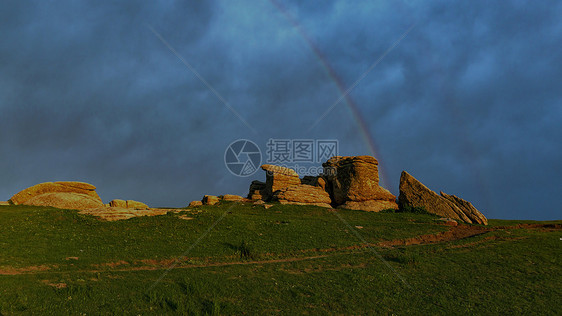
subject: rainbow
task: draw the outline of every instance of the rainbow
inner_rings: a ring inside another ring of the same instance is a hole
[[[380,163],[379,168],[380,177],[384,187],[389,188],[393,188],[393,183],[387,175],[387,172],[382,162],[383,158],[379,151],[374,138],[369,131],[368,125],[355,102],[351,96],[348,89],[341,78],[338,75],[327,59],[314,42],[308,35],[297,20],[281,5],[274,0],[269,0],[285,17],[298,32],[316,56],[318,60],[325,70],[340,92],[345,103],[351,111],[352,115],[356,122],[361,135],[366,144],[367,145],[371,155],[377,158]]]

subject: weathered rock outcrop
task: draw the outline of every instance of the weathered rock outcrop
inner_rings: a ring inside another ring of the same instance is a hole
[[[262,200],[266,194],[265,193],[266,183],[261,181],[255,180],[253,180],[250,186],[249,193],[247,197],[248,199],[256,201],[257,200]]]
[[[240,202],[245,200],[242,196],[229,194],[226,194],[222,196],[222,200],[225,201],[236,202]]]
[[[136,209],[140,210],[145,209],[149,209],[148,205],[147,205],[144,203],[137,201],[132,200],[128,200],[126,201],[127,207],[128,208]]]
[[[49,206],[58,208],[63,209],[69,209],[82,210],[99,207],[105,205],[100,201],[95,199],[88,195],[77,193],[56,192],[54,193],[45,193],[31,198],[27,200],[22,204],[26,205],[39,206]]]
[[[330,204],[331,200],[329,194],[320,187],[313,186],[305,184],[298,184],[294,185],[291,185],[285,188],[283,188],[274,192],[272,199],[278,201],[282,204],[291,204],[308,205],[312,205],[331,208]]]
[[[202,204],[205,205],[214,205],[220,202],[217,196],[209,195],[205,195],[202,200]]]
[[[79,182],[49,182],[36,185],[21,191],[13,196],[9,201],[11,204],[18,205],[50,206],[65,209],[76,209],[81,210],[98,207],[103,207],[104,205],[99,196],[95,191],[96,187],[90,184]]]
[[[387,190],[379,186],[378,166],[378,162],[374,157],[368,156],[348,156],[346,157],[336,156],[331,158],[323,164],[324,170],[324,176],[327,180],[326,189],[332,199],[332,203],[341,208],[353,209],[378,212],[384,209],[398,209],[396,202],[396,197]]]
[[[23,190],[15,194],[9,201],[14,205],[25,204],[26,201],[37,196],[48,193],[72,193],[83,194],[92,197],[93,199],[101,201],[100,196],[95,192],[96,187],[90,184],[82,182],[51,182],[41,183]]]
[[[301,180],[301,184],[305,184],[313,186],[319,187],[325,190],[326,188],[326,181],[323,177],[319,176],[304,176]]]
[[[423,207],[429,212],[444,217],[464,221],[468,223],[482,224],[487,225],[487,220],[471,203],[452,195],[448,195],[441,192],[442,196],[440,196],[428,188],[419,181],[405,171],[401,174],[399,190],[400,194],[398,199],[401,209],[407,206],[414,207]]]
[[[125,200],[115,199],[109,202],[109,206],[112,207],[127,208],[127,202]]]
[[[115,199],[111,201],[110,201],[109,205],[110,207],[114,207],[132,209],[136,209],[140,210],[145,209],[149,209],[149,207],[144,203],[132,200],[125,200]]]
[[[202,201],[195,200],[197,201],[193,201],[189,203],[188,207],[194,207],[201,206],[203,205]]]
[[[286,188],[292,185],[297,185],[302,184],[298,174],[292,169],[280,166],[265,164],[260,167],[266,172],[266,180],[265,187],[262,191],[263,199],[268,200],[272,197],[274,192],[278,190]]]

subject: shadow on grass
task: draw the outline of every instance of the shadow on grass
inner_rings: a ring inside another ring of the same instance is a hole
[[[224,245],[231,249],[240,254],[240,258],[243,259],[255,260],[255,259],[259,258],[254,248],[245,241],[243,241],[238,245],[237,245],[230,243],[223,243],[223,246]]]

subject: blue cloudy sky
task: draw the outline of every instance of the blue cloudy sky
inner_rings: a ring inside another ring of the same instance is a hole
[[[224,150],[234,139],[252,139],[264,152],[269,138],[338,139],[342,155],[375,154],[385,174],[384,185],[397,195],[400,172],[406,170],[431,188],[466,198],[490,218],[523,219],[560,219],[562,140],[562,1],[491,1],[240,1],[3,1],[0,5],[0,200],[6,200],[20,190],[43,181],[78,180],[95,184],[104,202],[117,198],[142,200],[153,206],[183,206],[205,194],[246,194],[250,180],[265,178],[261,171],[248,179],[234,176],[224,166]],[[248,128],[154,33],[159,34],[253,129]],[[337,99],[359,79],[363,79],[316,126],[310,128]],[[363,133],[367,132],[376,147],[373,153]],[[380,57],[384,56],[369,73],[362,77]]]

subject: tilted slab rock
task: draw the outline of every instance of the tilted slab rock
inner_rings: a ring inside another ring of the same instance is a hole
[[[324,170],[324,176],[327,180],[326,189],[330,194],[333,203],[342,207],[340,208],[357,209],[368,211],[379,211],[385,209],[398,209],[395,196],[379,185],[378,162],[373,156],[336,156],[331,158],[323,164]]]
[[[326,207],[330,208],[331,199],[328,193],[322,189],[322,188],[304,184],[295,184],[281,189],[277,191],[273,194],[273,200],[276,200],[283,204],[314,205],[319,206]]]
[[[488,219],[469,202],[465,200],[454,195],[449,195],[441,191],[441,196],[453,203],[462,210],[465,215],[474,223],[486,225],[488,224]]]
[[[91,197],[101,203],[101,200],[99,196],[95,191],[96,187],[90,184],[82,182],[74,182],[69,181],[65,182],[51,182],[41,183],[23,190],[15,194],[9,201],[14,205],[25,204],[26,201],[40,195],[48,193],[74,193],[83,194]]]
[[[464,221],[468,223],[474,223],[487,225],[487,219],[468,202],[457,197],[444,194],[440,196],[428,188],[419,181],[405,171],[403,171],[400,180],[400,194],[398,199],[400,207],[404,208],[406,205],[412,207],[423,207],[429,212],[444,217]]]

